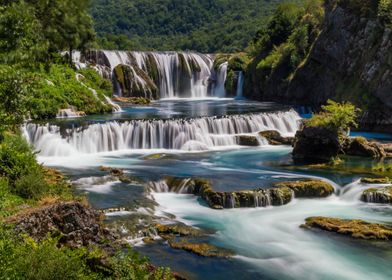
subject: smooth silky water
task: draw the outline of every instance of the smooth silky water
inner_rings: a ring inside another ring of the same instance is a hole
[[[392,279],[392,255],[390,245],[380,242],[364,242],[319,231],[310,231],[299,228],[306,218],[312,216],[325,216],[345,218],[357,218],[373,222],[392,223],[392,210],[390,206],[360,203],[360,194],[367,186],[360,184],[359,179],[363,174],[350,174],[324,170],[316,171],[294,166],[291,161],[291,147],[285,146],[271,147],[260,138],[260,147],[247,148],[238,146],[233,137],[240,134],[256,135],[259,130],[275,129],[292,136],[297,128],[298,114],[277,104],[253,102],[229,99],[209,100],[165,100],[154,103],[150,106],[124,108],[124,113],[67,120],[53,120],[50,125],[56,128],[43,131],[44,125],[35,124],[25,128],[25,136],[40,149],[39,160],[45,164],[60,168],[75,182],[80,192],[86,193],[91,204],[95,207],[103,209],[125,207],[136,211],[140,207],[144,208],[149,202],[143,186],[102,180],[105,173],[99,170],[99,165],[124,168],[128,175],[136,176],[148,181],[158,181],[166,176],[207,178],[211,180],[215,189],[221,191],[229,191],[267,187],[274,182],[290,179],[316,177],[333,183],[337,194],[327,199],[297,199],[285,206],[268,208],[213,210],[207,207],[194,196],[171,193],[153,193],[152,197],[160,205],[155,208],[155,215],[168,217],[170,213],[184,223],[215,232],[204,241],[233,250],[237,256],[231,259],[204,258],[182,251],[172,249],[161,240],[154,244],[136,247],[138,251],[149,257],[154,264],[167,266],[193,279]],[[132,128],[123,124],[134,121],[139,125],[161,120],[171,124],[163,127],[156,124],[152,129],[145,127],[136,134],[127,134]],[[374,163],[369,160],[350,160],[347,164],[368,168]],[[134,213],[121,211],[110,214],[109,220]],[[154,143],[148,136],[153,132],[163,136]],[[158,153],[163,156],[152,159],[145,158]],[[100,144],[93,143],[104,137]],[[254,125],[261,120],[262,126]],[[223,142],[219,138],[232,140]]]

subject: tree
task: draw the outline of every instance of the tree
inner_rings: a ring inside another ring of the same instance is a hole
[[[320,113],[316,114],[310,119],[306,121],[306,125],[311,126],[318,126],[325,127],[336,133],[340,135],[347,132],[351,127],[357,127],[356,119],[358,114],[360,110],[358,109],[352,104],[348,102],[338,103],[332,100],[328,100],[326,105],[322,106],[322,110]]]
[[[35,62],[42,60],[48,49],[48,45],[44,39],[41,32],[42,27],[40,22],[34,17],[34,9],[28,4],[22,1],[12,2],[6,5],[5,1],[1,1],[0,11],[0,63],[14,64],[16,63],[23,64],[23,66],[35,64]]]

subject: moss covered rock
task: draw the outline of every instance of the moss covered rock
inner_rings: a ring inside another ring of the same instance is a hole
[[[191,243],[183,240],[179,242],[173,241],[174,240],[169,240],[169,245],[174,249],[179,249],[183,250],[205,257],[223,257],[227,258],[228,257],[233,256],[233,252],[230,251],[226,249],[218,247],[205,243]]]
[[[370,223],[360,220],[345,220],[336,218],[320,217],[311,217],[306,219],[306,223],[301,227],[310,229],[314,228],[336,233],[349,236],[355,238],[359,239],[372,240],[384,240],[388,241],[392,240],[392,227],[387,226],[382,224]]]
[[[377,188],[373,188],[365,190],[362,194],[361,199],[362,201],[370,203],[392,204],[392,186],[387,186],[389,187]]]
[[[374,142],[370,142],[364,138],[362,137],[358,137],[354,138],[346,139],[345,143],[343,145],[343,152],[347,155],[354,156],[367,157],[378,158],[382,158],[386,156],[385,150],[384,150],[383,146],[378,143]]]
[[[294,181],[280,182],[273,185],[274,187],[279,188],[288,188],[292,190],[297,198],[322,198],[330,196],[334,193],[334,187],[330,184],[320,180],[301,180],[299,181]]]
[[[361,183],[368,184],[386,184],[390,183],[390,179],[388,177],[385,177],[381,178],[361,178]]]
[[[180,236],[202,236],[204,233],[200,230],[190,226],[180,223],[176,224],[166,224],[168,225],[160,224],[156,224],[155,227],[156,231],[157,230],[158,234],[164,237],[171,236],[169,237]]]

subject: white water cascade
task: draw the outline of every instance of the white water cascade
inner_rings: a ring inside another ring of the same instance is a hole
[[[152,97],[152,85],[158,89],[160,98],[178,98],[182,97],[191,98],[203,98],[211,96],[217,96],[224,97],[225,93],[224,84],[226,79],[227,63],[220,65],[217,71],[214,68],[214,60],[213,56],[205,54],[186,52],[143,52],[111,51],[106,50],[102,51],[95,51],[100,54],[91,55],[90,59],[95,60],[92,64],[101,66],[97,67],[102,70],[104,65],[109,67],[111,73],[100,73],[104,76],[112,76],[116,67],[120,65],[125,65],[129,67],[132,78],[130,82],[135,89],[139,92],[144,92],[144,97]],[[117,93],[121,94],[121,90]]]
[[[123,150],[158,149],[164,149],[190,151],[203,151],[221,147],[237,145],[237,136],[243,134],[256,134],[261,131],[270,130],[277,130],[283,135],[292,135],[298,130],[300,116],[293,110],[284,112],[255,114],[251,115],[236,115],[221,117],[207,117],[191,119],[159,120],[133,120],[121,123],[116,121],[99,124],[93,124],[87,127],[79,127],[60,131],[60,127],[55,125],[42,125],[30,123],[24,127],[24,134],[30,143],[39,151],[41,156],[70,156],[82,153],[87,154]]]
[[[236,99],[242,99],[243,97],[243,91],[245,79],[244,76],[244,74],[241,70],[238,75],[238,79],[236,93]]]

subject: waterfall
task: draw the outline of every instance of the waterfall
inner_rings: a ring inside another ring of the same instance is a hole
[[[218,68],[216,83],[214,94],[217,97],[225,97],[226,95],[225,83],[226,81],[227,76],[228,62],[224,62],[226,63],[222,63]]]
[[[84,153],[95,153],[122,150],[153,149],[164,149],[190,151],[199,151],[212,149],[217,147],[232,146],[237,144],[236,135],[255,133],[267,130],[277,130],[283,135],[293,135],[298,129],[300,116],[293,110],[283,112],[265,113],[246,115],[234,115],[222,117],[204,117],[192,119],[152,120],[134,120],[123,122],[112,122],[92,124],[87,127],[76,127],[60,131],[60,126],[52,125],[42,125],[31,123],[24,126],[24,133],[27,137],[29,142],[35,146],[42,156],[69,156]]]
[[[238,74],[237,88],[236,93],[236,99],[242,99],[243,97],[244,80],[244,75],[242,71],[241,70]]]
[[[225,93],[224,86],[226,78],[227,67],[227,63],[223,63],[216,72],[213,65],[214,60],[213,56],[205,54],[186,52],[158,52],[114,51],[104,50],[91,52],[88,56],[87,60],[95,67],[100,74],[106,77],[108,76],[107,70],[111,72],[108,74],[116,79],[116,67],[120,65],[125,65],[130,72],[130,76],[125,83],[131,87],[131,95],[144,96],[148,98],[155,97],[152,93],[153,89],[158,89],[158,94],[159,98],[204,98],[210,96],[215,96],[224,97]],[[218,81],[213,81],[215,76]]]

